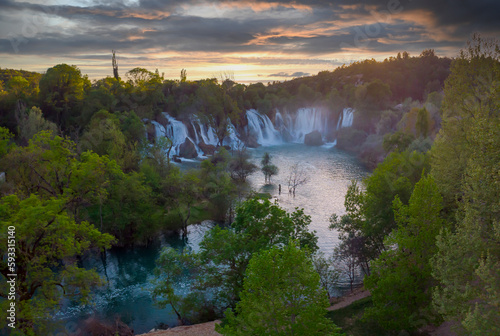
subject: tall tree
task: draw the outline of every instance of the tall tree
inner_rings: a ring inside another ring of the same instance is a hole
[[[437,250],[436,243],[436,236],[443,227],[443,221],[440,216],[442,208],[442,198],[432,177],[428,174],[417,183],[407,206],[402,203],[396,195],[394,202],[394,208],[397,227],[393,233],[387,238],[386,245],[390,247],[387,251],[383,252],[372,265],[372,274],[365,279],[365,286],[371,291],[374,306],[365,313],[365,317],[375,319],[382,325],[389,329],[397,330],[418,328],[433,322],[432,308],[430,304],[431,298],[431,289],[436,282],[431,275],[430,259]]]
[[[0,264],[1,281],[0,296],[6,298],[13,293],[7,281],[12,281],[13,277],[8,275],[15,273],[14,296],[16,300],[16,328],[13,334],[24,335],[39,335],[48,333],[46,326],[51,319],[62,297],[75,299],[79,298],[85,302],[90,292],[91,287],[100,284],[101,280],[94,270],[86,270],[77,266],[76,257],[93,248],[101,249],[110,247],[113,237],[106,234],[102,234],[88,222],[77,223],[65,209],[68,200],[62,196],[45,199],[34,194],[23,200],[17,195],[6,196],[0,200],[0,253],[2,257]],[[11,249],[7,250],[8,242],[14,251],[15,264],[13,268],[8,264],[7,252],[12,253]],[[2,311],[7,311],[10,300],[1,300]],[[3,318],[0,323],[1,328],[9,321]],[[13,232],[13,236],[8,235],[9,231]]]
[[[48,69],[42,77],[39,84],[40,90],[40,98],[42,105],[42,109],[47,116],[58,125],[67,128],[71,126],[77,127],[76,123],[86,91],[90,90],[90,82],[86,76],[82,76],[81,72],[76,66],[72,66],[65,64],[60,64]]]
[[[294,244],[293,242],[283,247],[274,247],[269,250],[262,251],[252,257],[247,268],[241,300],[237,305],[235,310],[236,314],[231,310],[226,311],[226,322],[224,326],[216,325],[216,330],[224,335],[339,335],[339,329],[329,319],[325,317],[326,309],[329,305],[325,290],[321,288],[319,278],[307,253]]]
[[[447,320],[459,321],[466,334],[474,335],[496,335],[500,333],[500,236],[500,177],[498,170],[500,163],[500,74],[500,50],[498,42],[484,41],[476,36],[454,62],[452,68],[452,74],[446,84],[445,93],[446,110],[449,116],[440,133],[441,140],[434,149],[433,166],[432,174],[437,176],[444,195],[448,197],[448,204],[457,209],[455,218],[457,223],[455,230],[444,230],[437,239],[438,252],[433,259],[433,274],[440,283],[434,292],[433,301],[437,310]],[[457,171],[451,176],[444,175],[449,171],[445,164],[446,159]],[[445,149],[451,149],[461,153],[452,159]],[[456,193],[456,199],[451,200],[451,193]],[[454,143],[445,143],[445,139]]]

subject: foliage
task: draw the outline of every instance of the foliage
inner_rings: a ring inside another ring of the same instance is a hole
[[[291,242],[282,248],[276,247],[254,254],[248,265],[244,282],[244,288],[241,294],[241,300],[237,305],[235,311],[230,310],[226,311],[226,322],[223,326],[217,325],[216,330],[224,335],[338,335],[338,328],[328,319],[324,317],[326,309],[329,305],[325,291],[320,285],[319,278],[307,254]]]
[[[41,131],[52,131],[55,135],[58,130],[56,124],[47,120],[43,116],[42,111],[36,107],[32,107],[30,111],[24,112],[22,114],[18,119],[18,136],[20,141],[24,144],[28,144],[28,141],[36,134]]]
[[[17,273],[15,290],[17,299],[16,313],[17,317],[16,327],[26,335],[45,334],[46,320],[50,320],[62,297],[87,299],[91,287],[101,283],[95,271],[82,269],[77,266],[74,258],[93,247],[101,248],[109,248],[113,239],[110,235],[102,234],[90,224],[86,222],[77,223],[65,210],[68,199],[62,196],[45,199],[34,194],[23,200],[17,195],[4,196],[0,201],[0,220],[1,232],[0,236],[2,260],[0,266],[2,277],[1,296],[7,298],[9,290],[7,280],[11,279],[8,274]],[[7,264],[8,227],[15,227],[15,271]],[[2,310],[7,310],[8,300],[2,300]],[[8,321],[3,318],[2,326]]]
[[[277,175],[279,170],[277,166],[273,165],[271,162],[271,155],[267,152],[265,153],[264,154],[263,158],[261,161],[261,170],[263,173],[265,177],[265,183],[271,183],[271,178],[273,175]]]
[[[452,73],[445,89],[445,114],[443,128],[440,134],[440,140],[433,149],[433,174],[448,201],[447,205],[456,209],[456,228],[452,230],[443,230],[437,240],[438,251],[432,261],[433,274],[440,283],[433,293],[433,302],[437,310],[445,319],[459,321],[465,334],[474,335],[497,335],[500,331],[500,322],[498,313],[500,308],[500,279],[498,271],[500,264],[500,209],[498,201],[500,197],[500,181],[498,172],[500,153],[498,144],[500,140],[500,57],[498,43],[486,42],[475,36],[457,60],[453,62]],[[449,159],[448,165],[455,164],[453,176],[444,176],[450,169],[443,164]],[[450,159],[446,149],[452,149],[460,152],[460,156]],[[456,141],[453,145],[444,143],[444,139]],[[450,201],[454,192],[455,200]],[[455,182],[452,177],[461,179]]]
[[[229,171],[232,179],[238,182],[245,182],[247,177],[257,170],[257,166],[250,162],[249,163],[250,155],[247,151],[245,146],[242,144],[240,144],[237,149],[233,152],[233,156],[228,166]]]
[[[442,206],[442,198],[432,177],[428,175],[417,182],[407,207],[396,197],[394,201],[394,209],[396,217],[397,229],[387,237],[386,245],[392,247],[381,254],[372,265],[372,274],[365,279],[365,286],[371,292],[373,299],[373,307],[366,311],[365,318],[375,320],[389,330],[415,329],[424,326],[432,322],[432,312],[429,303],[431,299],[431,289],[435,282],[431,274],[430,259],[436,251],[436,237],[443,225],[443,221],[440,217]]]
[[[81,71],[75,66],[70,66],[66,64],[59,64],[47,70],[40,80],[40,100],[42,104],[42,109],[46,114],[50,120],[56,122],[57,125],[63,128],[66,128],[74,123],[78,117],[78,113],[81,109],[81,104],[85,98],[85,94],[90,88],[90,82],[86,76],[82,76]]]
[[[447,211],[454,212],[462,200],[463,194],[462,186],[467,164],[471,156],[477,149],[469,143],[473,135],[471,125],[476,124],[476,119],[483,118],[482,114],[489,113],[491,118],[498,113],[498,79],[500,75],[500,64],[498,46],[498,42],[484,41],[478,36],[474,36],[466,49],[461,51],[461,55],[452,62],[451,73],[446,82],[444,90],[445,95],[442,108],[442,127],[436,138],[435,143],[431,151],[432,155],[432,173],[443,195]],[[451,214],[449,220],[455,220]]]
[[[211,307],[211,310],[220,315],[227,308],[233,306],[239,299],[239,295],[243,287],[243,281],[248,262],[254,253],[276,246],[284,246],[292,239],[297,241],[303,247],[313,252],[317,250],[317,237],[307,229],[311,219],[304,214],[302,210],[297,210],[290,214],[268,200],[261,200],[254,198],[246,201],[237,209],[235,221],[227,229],[216,226],[206,233],[201,243],[199,252],[184,252],[183,258],[187,258],[192,265],[200,265],[189,270],[188,276],[194,279],[191,284],[193,292],[197,293],[197,300],[203,307]],[[186,311],[185,305],[189,304],[189,300],[181,300],[176,302],[172,299],[178,311]],[[157,274],[162,274],[162,265],[158,266]],[[162,279],[159,286],[173,286],[174,283],[161,285]],[[171,278],[163,281],[173,281]],[[180,259],[172,262],[180,262]]]

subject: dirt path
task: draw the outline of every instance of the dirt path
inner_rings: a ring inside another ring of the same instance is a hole
[[[144,334],[143,334],[137,336],[219,336],[220,334],[215,331],[215,324],[221,322],[218,320],[215,321],[187,326],[181,326],[173,328],[166,330],[156,331]]]
[[[369,291],[362,288],[358,288],[360,289],[356,289],[351,293],[345,296],[338,298],[338,301],[331,306],[326,309],[330,311],[331,311],[343,308],[347,306],[348,306],[354,302],[369,296],[371,295]]]

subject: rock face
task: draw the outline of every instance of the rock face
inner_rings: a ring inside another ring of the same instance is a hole
[[[198,155],[195,144],[188,138],[186,138],[184,142],[179,147],[179,156],[190,159],[196,158]]]
[[[216,147],[214,145],[206,144],[202,141],[198,144],[198,145],[201,150],[203,151],[204,155],[213,155],[215,151]]]
[[[261,145],[257,142],[257,138],[254,134],[250,134],[247,138],[245,142],[245,145],[249,148],[257,148]]]
[[[324,144],[321,133],[318,131],[316,130],[312,132],[305,135],[304,142],[306,145],[311,146],[320,146]]]

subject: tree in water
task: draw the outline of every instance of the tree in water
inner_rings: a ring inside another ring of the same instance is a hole
[[[271,161],[271,156],[267,151],[264,155],[263,159],[261,161],[261,166],[262,166],[261,170],[263,173],[265,177],[265,183],[271,183],[271,178],[273,175],[277,175],[279,171],[278,167],[272,164]]]
[[[309,177],[302,166],[297,163],[297,164],[292,165],[288,179],[288,184],[289,194],[293,194],[293,196],[295,196],[297,187],[306,183],[309,181]]]

